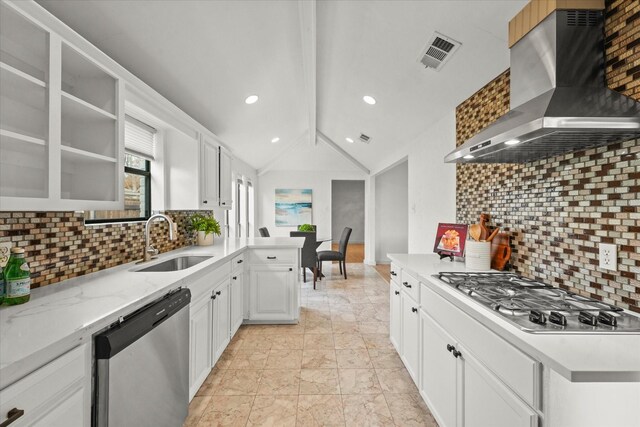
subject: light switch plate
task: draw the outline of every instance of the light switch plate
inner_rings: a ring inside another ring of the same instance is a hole
[[[603,269],[617,271],[617,245],[613,244],[608,244],[600,243],[599,248],[599,267]]]

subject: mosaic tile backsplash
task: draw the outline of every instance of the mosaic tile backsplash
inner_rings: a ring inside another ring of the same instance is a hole
[[[144,222],[84,225],[83,212],[0,212],[0,242],[12,242],[14,246],[24,247],[32,274],[32,288],[36,288],[137,260],[142,258],[144,243]],[[169,230],[167,221],[155,221],[150,232],[152,244],[162,253],[193,244],[192,236],[187,230],[188,218],[194,211],[163,211],[177,223],[178,232],[174,241],[169,240]]]
[[[491,224],[500,226],[511,235],[513,251],[510,268],[525,276],[540,279],[559,287],[640,313],[640,139],[624,142],[520,165],[457,165],[457,221],[465,223],[476,223],[482,211],[492,216]],[[609,87],[640,101],[640,3],[636,0],[620,0],[606,2],[606,74]],[[459,145],[509,110],[509,69],[457,107],[456,113],[456,133]],[[618,247],[618,272],[598,268],[598,243],[615,243]]]

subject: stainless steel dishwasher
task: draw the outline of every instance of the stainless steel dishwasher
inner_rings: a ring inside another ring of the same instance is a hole
[[[94,424],[98,427],[143,427],[147,426],[162,427],[181,427],[188,413],[189,367],[189,304],[191,297],[189,289],[179,289],[121,319],[106,331],[96,336],[95,341],[96,375],[94,409]]]

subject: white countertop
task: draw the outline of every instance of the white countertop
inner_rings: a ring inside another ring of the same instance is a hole
[[[171,289],[184,285],[187,278],[194,278],[199,272],[216,268],[247,248],[302,248],[304,237],[272,237],[266,238],[217,240],[213,246],[192,246],[165,253],[145,265],[151,265],[166,259],[184,255],[195,255],[212,256],[212,258],[187,269],[174,272],[136,272],[142,266],[131,263],[35,289],[31,293],[31,300],[25,304],[0,308],[0,390],[49,361],[74,345],[91,339],[91,335],[117,320],[119,316],[125,315],[162,296]]]
[[[472,271],[466,269],[464,263],[441,260],[434,254],[388,254],[389,258],[403,268],[417,275],[424,284],[463,311],[524,352],[573,382],[640,382],[640,334],[534,334],[522,331],[488,308],[467,297],[453,288],[431,276],[439,272],[452,271]]]

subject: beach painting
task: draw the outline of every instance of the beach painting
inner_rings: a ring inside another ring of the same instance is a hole
[[[275,221],[277,227],[289,227],[312,223],[312,189],[275,189]]]

